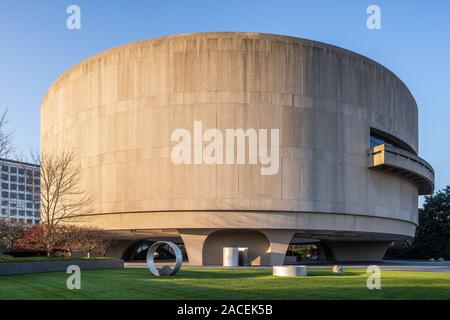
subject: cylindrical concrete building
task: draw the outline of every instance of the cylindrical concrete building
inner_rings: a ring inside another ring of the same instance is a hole
[[[112,231],[111,236],[121,240],[109,254],[121,257],[129,247],[144,239],[180,238],[184,244],[191,265],[222,264],[222,247],[246,247],[251,264],[282,264],[289,244],[318,240],[326,258],[341,261],[381,260],[390,241],[413,237],[417,223],[418,194],[431,194],[435,185],[433,168],[418,156],[418,110],[413,97],[403,82],[383,66],[363,56],[341,48],[313,41],[284,36],[255,33],[198,33],[157,38],[118,47],[87,59],[63,74],[49,89],[42,106],[42,153],[59,152],[69,146],[75,149],[82,176],[82,187],[87,189],[95,200],[93,213],[83,223]],[[181,140],[181,133],[191,133],[191,140]],[[227,136],[233,129],[236,136]],[[245,156],[239,160],[239,151]]]

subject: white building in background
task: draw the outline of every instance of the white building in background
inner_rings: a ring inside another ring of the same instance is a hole
[[[0,159],[1,175],[1,212],[0,217],[10,219],[11,222],[17,222],[29,225],[39,223],[40,219],[40,168],[38,165],[5,159]]]

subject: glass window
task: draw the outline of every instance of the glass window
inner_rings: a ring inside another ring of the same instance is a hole
[[[370,148],[373,148],[379,145],[381,145],[385,144],[385,145],[401,149],[415,154],[416,152],[407,144],[397,139],[389,137],[389,134],[381,132],[382,131],[378,132],[378,130],[372,129],[371,129],[369,142]]]
[[[20,194],[19,192],[18,197],[20,200],[25,200],[25,194],[21,193]]]
[[[31,219],[27,219],[26,222],[28,224],[33,224],[33,220]]]
[[[33,212],[31,211],[27,211],[27,216],[31,216],[32,217],[33,216]]]
[[[2,209],[2,215],[4,215],[4,216],[9,214],[8,210],[9,211],[10,210],[3,208]]]
[[[10,167],[10,172],[13,173],[17,173],[17,168],[15,167]]]
[[[10,181],[17,182],[17,176],[15,175],[11,175],[10,177]]]
[[[27,184],[32,184],[32,178],[27,178],[26,181]]]
[[[9,201],[7,200],[2,200],[2,206],[9,206]]]
[[[17,210],[15,209],[10,209],[10,215],[17,215]]]
[[[28,209],[32,209],[33,207],[33,203],[31,202],[27,202],[26,206]]]
[[[394,144],[381,137],[378,135],[371,133],[370,140],[370,147],[372,148],[379,145],[385,144],[390,146],[394,146]]]
[[[19,174],[24,175],[25,171],[23,168],[19,168],[18,171]]]
[[[25,177],[21,176],[19,176],[18,179],[19,183],[25,183]]]
[[[39,185],[40,183],[40,179],[34,179],[34,183],[35,185]]]
[[[2,173],[2,180],[9,180],[9,175],[6,173]]]
[[[8,172],[9,171],[9,167],[4,165],[2,167],[2,171],[4,172]]]
[[[35,218],[39,219],[40,217],[40,213],[39,212],[35,212],[34,215]]]
[[[9,198],[9,192],[5,191],[2,191],[2,198]]]
[[[9,189],[9,184],[7,183],[2,183],[2,189]]]
[[[10,193],[10,198],[15,199],[17,199],[17,193],[13,192]]]
[[[18,212],[20,216],[25,216],[25,211],[23,210],[19,210]]]
[[[27,194],[26,196],[26,200],[30,201],[34,200],[33,199],[31,194]]]
[[[17,184],[12,183],[11,185],[10,183],[10,190],[17,190]]]
[[[25,191],[25,186],[23,185],[18,185],[19,192],[20,191]]]

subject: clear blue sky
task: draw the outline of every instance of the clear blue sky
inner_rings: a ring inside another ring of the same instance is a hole
[[[39,149],[39,112],[42,99],[49,86],[60,74],[73,65],[95,53],[126,43],[163,35],[207,31],[251,31],[284,34],[312,39],[337,45],[365,55],[388,67],[407,84],[417,101],[420,114],[420,155],[431,163],[436,171],[436,187],[441,188],[450,183],[450,0],[420,1],[393,0],[299,1],[256,1],[244,0],[172,1],[66,0],[0,0],[0,107],[10,106],[10,126],[14,129],[16,144],[23,149]],[[72,4],[80,5],[82,14],[82,29],[69,31],[66,27],[66,8]],[[381,7],[382,30],[368,30],[366,26],[367,8],[372,3]]]

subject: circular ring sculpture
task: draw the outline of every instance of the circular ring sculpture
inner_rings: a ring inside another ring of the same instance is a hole
[[[178,273],[181,268],[183,259],[181,251],[177,245],[171,242],[162,241],[158,241],[152,245],[149,249],[147,253],[147,264],[149,269],[153,275],[158,276],[172,276]],[[168,245],[173,251],[175,255],[176,261],[175,267],[165,266],[157,267],[154,260],[154,256],[158,248],[163,245]]]

